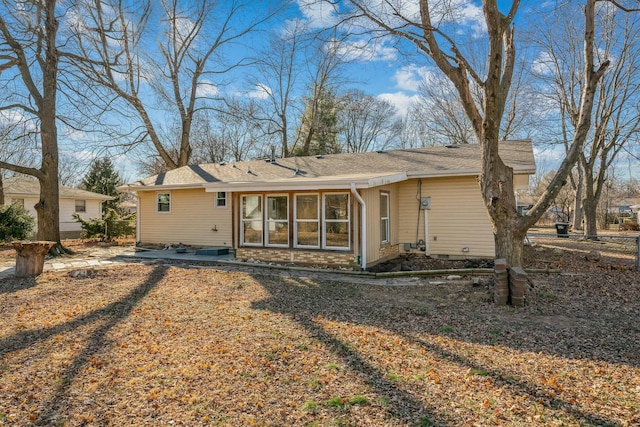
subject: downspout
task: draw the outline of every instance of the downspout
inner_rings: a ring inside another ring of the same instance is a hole
[[[366,270],[367,261],[366,257],[367,247],[366,219],[366,206],[365,202],[356,189],[355,183],[351,183],[351,191],[354,196],[359,203],[361,207],[361,219],[360,223],[361,227],[361,266],[362,270]]]
[[[137,243],[141,242],[141,236],[140,219],[141,215],[140,208],[140,198],[137,192],[132,193],[135,195],[136,199],[136,241]]]

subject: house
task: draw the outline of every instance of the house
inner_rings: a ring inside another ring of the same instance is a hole
[[[112,197],[78,189],[60,186],[59,191],[60,229],[61,238],[78,238],[81,234],[81,225],[73,219],[73,214],[77,214],[85,219],[101,217],[102,213],[102,202],[113,199]],[[3,185],[6,205],[17,203],[25,207],[33,217],[38,218],[34,206],[38,203],[40,196],[40,186],[38,180],[28,177],[12,177],[3,180]],[[35,233],[38,228],[34,228]]]
[[[287,158],[186,166],[122,186],[118,190],[136,193],[138,202],[137,237],[138,242],[156,244],[179,243],[205,247],[220,246],[235,249],[237,258],[366,268],[406,252],[417,252],[440,257],[493,257],[495,253],[492,229],[482,200],[478,182],[480,170],[480,151],[478,146],[470,144],[413,149]],[[514,170],[515,190],[527,188],[529,176],[536,171],[531,141],[510,141],[500,143],[500,155]]]

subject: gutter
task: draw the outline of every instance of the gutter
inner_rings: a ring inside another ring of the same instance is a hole
[[[366,221],[367,216],[366,213],[366,204],[365,202],[357,191],[355,183],[351,182],[351,192],[357,200],[361,206],[361,236],[361,266],[362,270],[366,270],[367,261],[366,257],[367,249],[367,244]]]
[[[471,169],[445,170],[427,172],[418,170],[410,171],[406,173],[407,178],[434,178],[455,177],[476,176],[480,174],[480,170],[475,168]],[[512,167],[514,176],[516,175],[535,174],[536,172],[535,168],[518,166],[519,167]]]

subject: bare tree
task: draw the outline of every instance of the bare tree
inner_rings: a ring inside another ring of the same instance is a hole
[[[513,169],[504,163],[499,154],[500,129],[513,79],[516,55],[514,19],[521,3],[517,0],[512,2],[506,13],[500,11],[497,0],[482,0],[482,11],[487,51],[485,72],[474,67],[460,45],[455,26],[450,25],[448,19],[455,11],[445,9],[445,14],[429,0],[420,0],[410,8],[408,3],[389,0],[373,3],[357,0],[348,0],[354,19],[367,22],[373,33],[380,33],[410,42],[423,54],[430,58],[455,87],[464,110],[471,123],[481,150],[481,173],[479,178],[482,196],[493,226],[495,240],[496,256],[506,259],[511,266],[522,266],[523,256],[523,243],[526,232],[546,210],[561,188],[580,153],[590,128],[594,97],[597,85],[609,64],[607,59],[596,67],[594,46],[595,30],[594,16],[597,0],[586,0],[584,11],[585,26],[584,37],[584,69],[582,75],[583,84],[580,94],[580,109],[575,133],[570,149],[547,188],[527,214],[521,216],[517,213],[513,183]],[[478,107],[472,90],[474,86],[482,90],[482,105]]]
[[[427,81],[423,81],[419,88],[419,100],[411,104],[410,113],[412,117],[423,125],[425,134],[433,138],[433,145],[464,144],[477,142],[473,128],[461,105],[459,97],[452,82],[443,76],[433,76]]]
[[[88,79],[103,88],[109,96],[102,109],[136,119],[138,128],[127,130],[131,145],[149,141],[168,170],[189,164],[192,152],[191,135],[195,113],[204,108],[211,108],[210,102],[220,98],[214,77],[223,76],[230,70],[246,63],[244,58],[226,61],[225,50],[258,28],[275,14],[280,5],[278,1],[273,8],[257,9],[254,4],[237,0],[227,1],[201,0],[193,1],[171,0],[132,2],[116,0],[87,0],[75,28],[75,40],[81,53],[75,58],[77,64]],[[160,137],[163,119],[153,110],[164,109],[180,120],[180,137],[174,145],[168,145]],[[160,39],[158,47],[149,45],[156,36]],[[158,13],[160,17],[157,22],[150,22]],[[121,107],[113,108],[114,103],[122,103]],[[153,32],[160,27],[159,35]]]
[[[16,112],[32,119],[39,136],[40,166],[36,167],[0,161],[0,168],[33,176],[38,179],[40,186],[40,198],[35,207],[37,214],[37,238],[41,240],[56,241],[60,250],[58,170],[58,137],[56,120],[59,64],[61,53],[58,48],[58,32],[57,1],[51,0],[43,2],[34,0],[18,2],[6,0],[1,3],[0,18],[0,83],[4,96],[0,111]]]
[[[261,53],[256,62],[257,75],[251,79],[254,87],[261,91],[264,98],[263,102],[255,104],[257,108],[254,118],[266,136],[279,135],[280,152],[283,157],[289,157],[295,134],[296,123],[301,111],[299,99],[294,96],[300,82],[300,74],[303,70],[300,56],[309,43],[306,25],[301,20],[293,20],[283,31],[271,35],[269,44]]]
[[[579,226],[584,217],[585,237],[597,238],[597,210],[609,169],[617,159],[622,149],[638,140],[637,136],[640,125],[640,112],[637,107],[640,97],[640,31],[638,17],[634,14],[623,13],[614,7],[601,7],[596,15],[596,21],[601,34],[597,48],[598,56],[614,58],[610,69],[599,82],[595,94],[595,106],[593,129],[589,132],[584,150],[580,153],[577,168],[577,178],[572,180],[576,192],[574,226]],[[575,49],[575,41],[579,39],[582,29],[565,14],[560,14],[548,24],[561,30],[561,34],[556,33],[553,37],[546,36],[541,39],[545,60],[540,69],[541,78],[553,84],[552,93],[562,120],[562,139],[567,147],[577,124],[577,116],[580,107],[576,98],[582,84],[578,71],[583,65],[583,59]]]
[[[395,121],[400,120],[396,117],[397,109],[389,102],[364,93],[359,90],[350,90],[342,96],[342,107],[338,115],[339,136],[342,140],[343,152],[365,152],[374,149],[382,149],[386,147],[391,139],[395,136],[393,132]]]
[[[218,121],[216,116],[221,112],[215,114],[209,110],[202,110],[197,115],[192,132],[193,156],[194,163],[217,163],[230,160],[230,152],[228,144],[222,137],[220,130],[212,125]]]
[[[238,99],[232,99],[227,101],[227,105],[224,110],[220,110],[215,113],[215,120],[217,124],[215,131],[215,139],[216,143],[225,148],[226,156],[221,160],[242,161],[264,155],[267,148],[258,144],[260,138],[262,133],[259,127],[255,126],[254,113],[256,109],[254,101],[245,101]]]

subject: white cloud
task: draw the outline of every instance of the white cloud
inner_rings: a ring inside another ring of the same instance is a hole
[[[217,86],[211,82],[207,80],[201,80],[198,84],[196,91],[196,96],[201,97],[214,97],[219,95],[219,90]]]
[[[7,127],[15,125],[27,121],[27,118],[21,110],[15,109],[5,110],[0,111],[0,126]]]
[[[418,95],[414,95],[410,96],[403,92],[396,92],[394,93],[383,93],[378,95],[377,97],[390,103],[396,107],[398,111],[398,116],[406,116],[412,103],[418,100]]]
[[[531,67],[532,71],[537,74],[542,75],[550,75],[554,73],[554,68],[552,56],[546,51],[541,51],[537,56],[532,62]]]
[[[393,47],[387,46],[385,42],[378,40],[369,41],[365,40],[354,40],[352,41],[344,41],[340,42],[337,48],[337,53],[342,56],[345,60],[349,60],[366,62],[373,61],[395,61],[397,58],[397,50]],[[332,43],[338,43],[334,41]]]
[[[89,139],[87,133],[83,131],[71,128],[72,127],[62,126],[60,130],[60,136],[65,139],[72,141],[77,142],[85,141]]]
[[[437,81],[435,73],[425,66],[420,67],[414,64],[402,67],[396,71],[392,78],[395,82],[395,87],[399,89],[414,92],[418,91],[421,84],[428,83]]]
[[[246,96],[253,99],[265,99],[269,97],[272,93],[272,92],[271,88],[264,84],[260,83],[259,83],[255,85],[255,89],[246,93]]]
[[[313,0],[297,0],[298,7],[305,18],[308,22],[311,28],[327,28],[335,25],[338,21],[337,15],[335,9],[331,3],[323,1]]]

